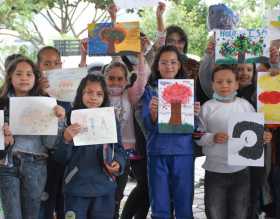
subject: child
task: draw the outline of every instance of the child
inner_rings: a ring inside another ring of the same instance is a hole
[[[227,143],[228,139],[227,130],[227,122],[229,118],[237,112],[255,112],[253,106],[246,100],[236,97],[236,92],[238,88],[238,81],[236,69],[232,66],[222,65],[216,67],[213,72],[212,77],[213,91],[214,89],[213,99],[206,102],[202,107],[200,119],[205,126],[201,128],[207,132],[196,142],[203,147],[203,150],[206,156],[206,160],[203,167],[206,169],[205,178],[205,209],[207,218],[211,219],[226,218],[246,219],[249,200],[249,172],[247,166],[231,166],[227,164]],[[271,134],[264,131],[264,142],[267,143],[271,140]]]
[[[46,160],[48,156],[48,148],[52,148],[55,143],[57,136],[35,136],[17,135],[13,136],[7,135],[13,139],[14,144],[10,145],[5,149],[6,155],[0,169],[1,176],[0,179],[0,189],[5,218],[14,219],[28,218],[33,219],[37,219],[39,215],[40,205],[40,200],[46,181]],[[39,77],[39,72],[32,61],[24,57],[20,57],[12,61],[8,66],[4,84],[2,88],[1,98],[7,98],[13,96],[17,97],[30,96],[40,96],[40,91],[38,83]],[[55,105],[54,112],[57,117],[63,119],[65,113],[62,107]],[[3,108],[8,112],[8,105]],[[4,119],[8,121],[8,117]]]
[[[182,79],[186,78],[186,74],[182,68],[182,62],[180,54],[174,46],[163,46],[159,51],[155,58],[152,68],[152,73],[149,80],[149,84],[146,88],[141,100],[142,108],[141,112],[144,126],[146,130],[147,134],[148,173],[151,206],[153,218],[170,218],[171,214],[169,208],[171,200],[173,201],[176,217],[178,219],[192,218],[192,202],[193,180],[193,156],[192,134],[161,134],[158,132],[157,119],[158,108],[157,87],[158,79]],[[195,111],[199,110],[195,104]]]
[[[41,208],[40,213],[40,219],[53,219],[54,211],[56,214],[56,219],[65,219],[64,212],[64,200],[62,188],[64,171],[64,166],[57,162],[52,158],[52,150],[49,150],[49,156],[47,162],[47,181],[44,192],[42,198]],[[61,56],[59,52],[55,47],[47,46],[40,49],[37,55],[37,64],[41,72],[49,70],[58,69],[62,68]],[[40,79],[40,86],[42,89],[44,94],[48,95],[47,92],[47,88],[49,87],[49,83],[44,74]],[[58,101],[58,104],[64,108],[67,113],[71,108],[71,103],[68,102]]]
[[[63,139],[58,145],[56,156],[58,160],[63,161],[66,165],[64,184],[65,204],[65,210],[66,216],[75,215],[75,218],[80,219],[92,218],[105,219],[112,219],[114,215],[115,201],[115,193],[116,183],[109,177],[107,171],[111,175],[117,175],[123,172],[125,161],[125,155],[121,146],[119,143],[109,145],[114,151],[114,159],[111,165],[102,162],[102,165],[98,157],[98,151],[103,151],[104,145],[91,145],[79,147],[75,147],[72,141],[74,136],[78,134],[81,130],[81,126],[76,123],[74,124],[70,124],[64,131]],[[108,94],[104,78],[102,76],[94,75],[88,75],[80,83],[73,105],[73,110],[102,107],[109,106]],[[68,120],[70,121],[70,116]]]

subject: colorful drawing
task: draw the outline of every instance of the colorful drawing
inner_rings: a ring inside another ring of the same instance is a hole
[[[160,2],[163,2],[163,0],[131,0],[114,0],[114,3],[118,6],[116,7],[123,9],[138,8],[138,9],[143,7],[147,7],[158,6],[156,5]]]
[[[10,97],[10,125],[12,133],[16,135],[57,135],[58,127],[58,120],[53,111],[53,107],[57,105],[55,98],[45,97]]]
[[[266,62],[268,59],[269,50],[268,46],[267,29],[252,29],[250,30],[216,30],[215,33],[216,44],[215,51],[215,60],[216,64],[228,64],[245,63]]]
[[[88,25],[88,33],[89,37],[88,48],[88,52],[90,56],[99,55],[117,55],[131,53],[136,53],[140,52],[140,31],[138,22],[127,22],[123,23],[117,23],[113,25],[113,23],[97,23],[99,24],[92,23]]]
[[[81,128],[81,132],[77,135],[73,139],[75,146],[90,145],[102,144],[117,143],[117,135],[116,120],[115,116],[114,107],[101,107],[103,108],[86,109],[76,110],[72,111],[71,116],[71,123],[76,123],[80,124]]]
[[[276,40],[280,40],[280,9],[275,9],[271,10],[268,10],[266,13],[266,21],[268,29],[268,33],[269,41],[271,41],[271,42]]]
[[[167,80],[161,79],[163,80],[159,80],[159,108],[158,117],[159,133],[192,133],[194,129],[194,110],[193,106],[194,100],[193,84],[193,80],[181,80],[175,79]]]
[[[87,75],[87,68],[70,68],[68,69],[56,69],[48,71],[46,71],[46,73],[49,83],[49,87],[47,91],[50,96],[54,97],[58,100],[68,102],[73,102],[74,98],[75,98],[76,92],[81,80]]]
[[[247,166],[264,166],[264,147],[263,143],[264,123],[264,118],[262,113],[251,113],[235,113],[233,117],[230,118],[228,125],[228,135],[230,136],[228,142],[228,165]]]
[[[265,119],[265,123],[268,124],[280,124],[280,75],[275,76],[271,76],[269,72],[259,72],[258,75],[257,100],[257,104],[258,112],[260,112],[264,113]]]

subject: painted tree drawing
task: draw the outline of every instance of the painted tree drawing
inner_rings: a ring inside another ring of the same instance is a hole
[[[119,44],[124,41],[125,37],[126,37],[126,33],[125,29],[123,29],[119,27],[109,27],[111,28],[106,28],[101,31],[100,36],[101,40],[107,44],[108,44],[108,54],[116,53],[115,52],[115,44]]]
[[[216,64],[225,64],[248,63],[252,63],[261,61],[260,59],[268,56],[267,35],[267,30],[242,30],[238,31],[232,30],[217,30],[216,33]]]
[[[88,44],[88,52],[89,56],[119,55],[134,54],[140,52],[140,33],[139,22],[121,22],[119,23],[92,23],[88,25],[88,35],[89,39]]]
[[[159,83],[159,131],[162,133],[189,133],[193,131],[193,80],[160,80]]]

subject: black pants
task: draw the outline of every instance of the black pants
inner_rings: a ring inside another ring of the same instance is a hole
[[[131,160],[130,163],[132,171],[136,179],[137,183],[136,187],[132,190],[126,202],[121,215],[121,219],[132,219],[133,217],[136,219],[145,219],[148,213],[149,209],[149,197],[148,190],[147,169],[147,165],[146,160]]]

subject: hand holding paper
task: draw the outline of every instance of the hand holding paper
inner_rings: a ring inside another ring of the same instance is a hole
[[[5,146],[13,145],[14,143],[14,139],[12,135],[12,133],[9,127],[8,123],[5,123],[3,127],[4,136],[4,140]]]
[[[79,133],[80,133],[81,129],[81,126],[79,124],[75,123],[73,124],[72,124],[65,129],[64,134],[64,140],[67,142],[71,142],[75,136]]]
[[[58,105],[56,105],[53,109],[56,117],[60,120],[63,120],[65,117],[65,112],[64,108]]]
[[[220,132],[218,134],[217,132],[214,136],[214,139],[213,139],[215,143],[219,144],[223,144],[227,142],[228,140],[228,135],[229,134]]]

